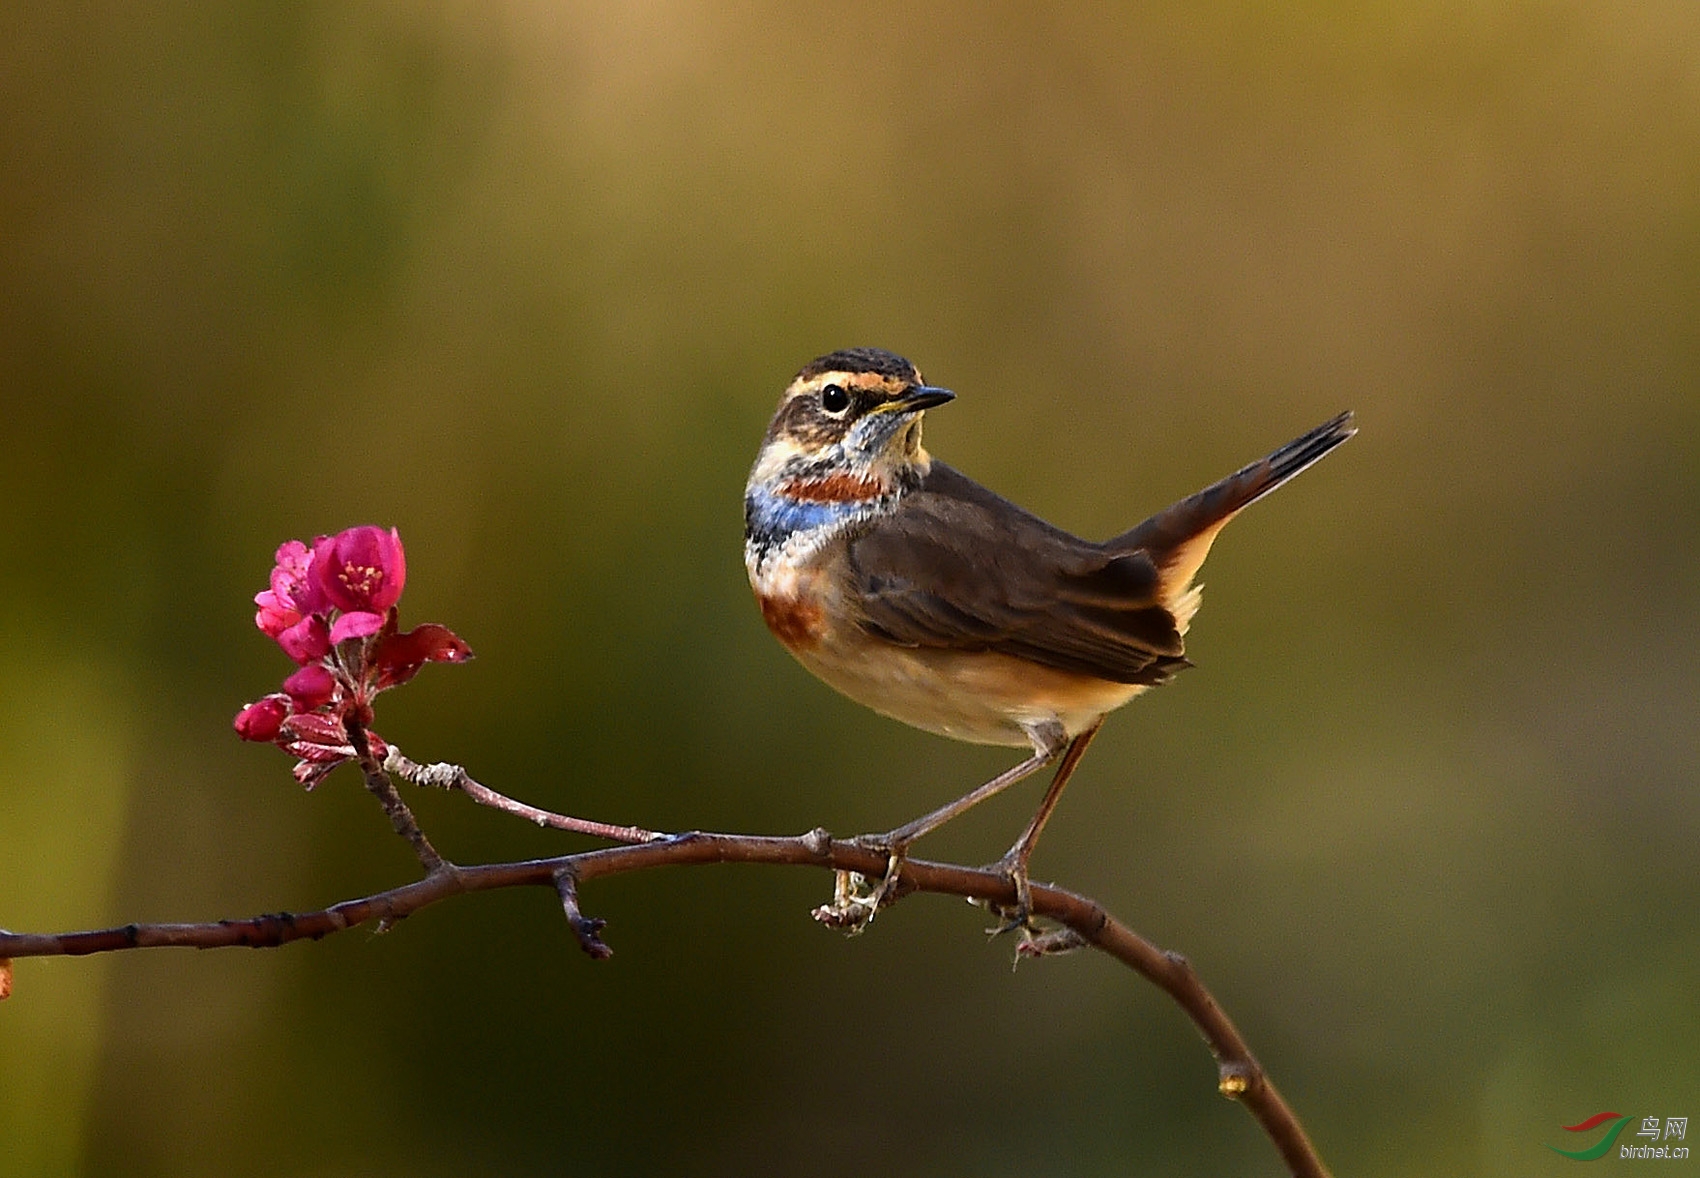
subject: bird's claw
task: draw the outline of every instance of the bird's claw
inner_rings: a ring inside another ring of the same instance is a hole
[[[1032,898],[1030,880],[1025,862],[1013,854],[1006,854],[1003,858],[988,866],[987,870],[994,871],[1005,877],[1014,889],[1015,899],[1013,904],[999,904],[988,901],[985,905],[998,920],[997,925],[986,930],[989,936],[998,936],[1020,929],[1024,943],[1039,931],[1032,922]]]
[[[882,877],[872,878],[860,872],[841,870],[835,873],[834,897],[830,903],[816,908],[812,914],[817,921],[852,936],[861,934],[882,909],[900,898],[898,887],[904,855],[904,848],[879,839],[865,837],[855,840],[858,844],[884,852],[887,856],[887,867]]]

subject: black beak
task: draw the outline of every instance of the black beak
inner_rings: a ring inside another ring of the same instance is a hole
[[[893,408],[900,408],[905,412],[916,412],[942,405],[954,399],[955,395],[952,391],[941,387],[920,385],[909,389],[892,403]]]

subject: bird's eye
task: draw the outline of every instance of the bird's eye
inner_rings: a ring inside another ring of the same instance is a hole
[[[850,396],[843,387],[835,384],[828,384],[821,391],[821,405],[823,410],[829,414],[835,415],[843,413],[849,406],[850,402]]]

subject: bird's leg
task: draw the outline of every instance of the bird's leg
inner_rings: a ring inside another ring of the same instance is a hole
[[[1033,755],[955,800],[884,835],[871,837],[868,842],[888,846],[905,846],[930,833],[974,806],[1029,776],[1053,761],[1069,747],[1067,734],[1060,723],[1051,720],[1028,727],[1027,731],[1034,748]]]
[[[1008,877],[1015,890],[1016,902],[1013,907],[999,910],[1000,922],[994,933],[1029,927],[1031,900],[1028,864],[1035,845],[1073,772],[1102,723],[1102,719],[1083,731],[1070,742],[1050,785],[1028,827],[1005,854],[992,866]]]
[[[883,834],[858,836],[856,843],[887,853],[886,874],[871,888],[856,873],[840,873],[833,903],[816,911],[817,920],[858,933],[893,896],[909,845],[980,803],[1043,768],[1071,747],[1065,729],[1055,719],[1025,727],[1034,748],[1033,755],[948,804]]]

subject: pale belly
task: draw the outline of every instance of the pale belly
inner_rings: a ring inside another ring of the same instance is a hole
[[[1003,654],[906,647],[875,638],[846,620],[854,615],[836,595],[835,553],[824,553],[808,565],[770,568],[751,578],[768,627],[807,669],[848,697],[880,713],[913,726],[966,742],[1016,747],[1035,746],[1034,729],[1060,724],[1070,738],[1081,733],[1146,689],[1141,685],[1125,684],[1054,669]]]
[[[1099,719],[1145,690],[1144,686],[1117,683],[1065,672],[993,652],[965,652],[899,647],[858,633],[826,637],[811,647],[789,646],[794,656],[818,677],[846,695],[880,713],[927,731],[972,743],[1024,747],[1034,744],[1030,731],[1056,721],[1070,738],[1093,726]]]

